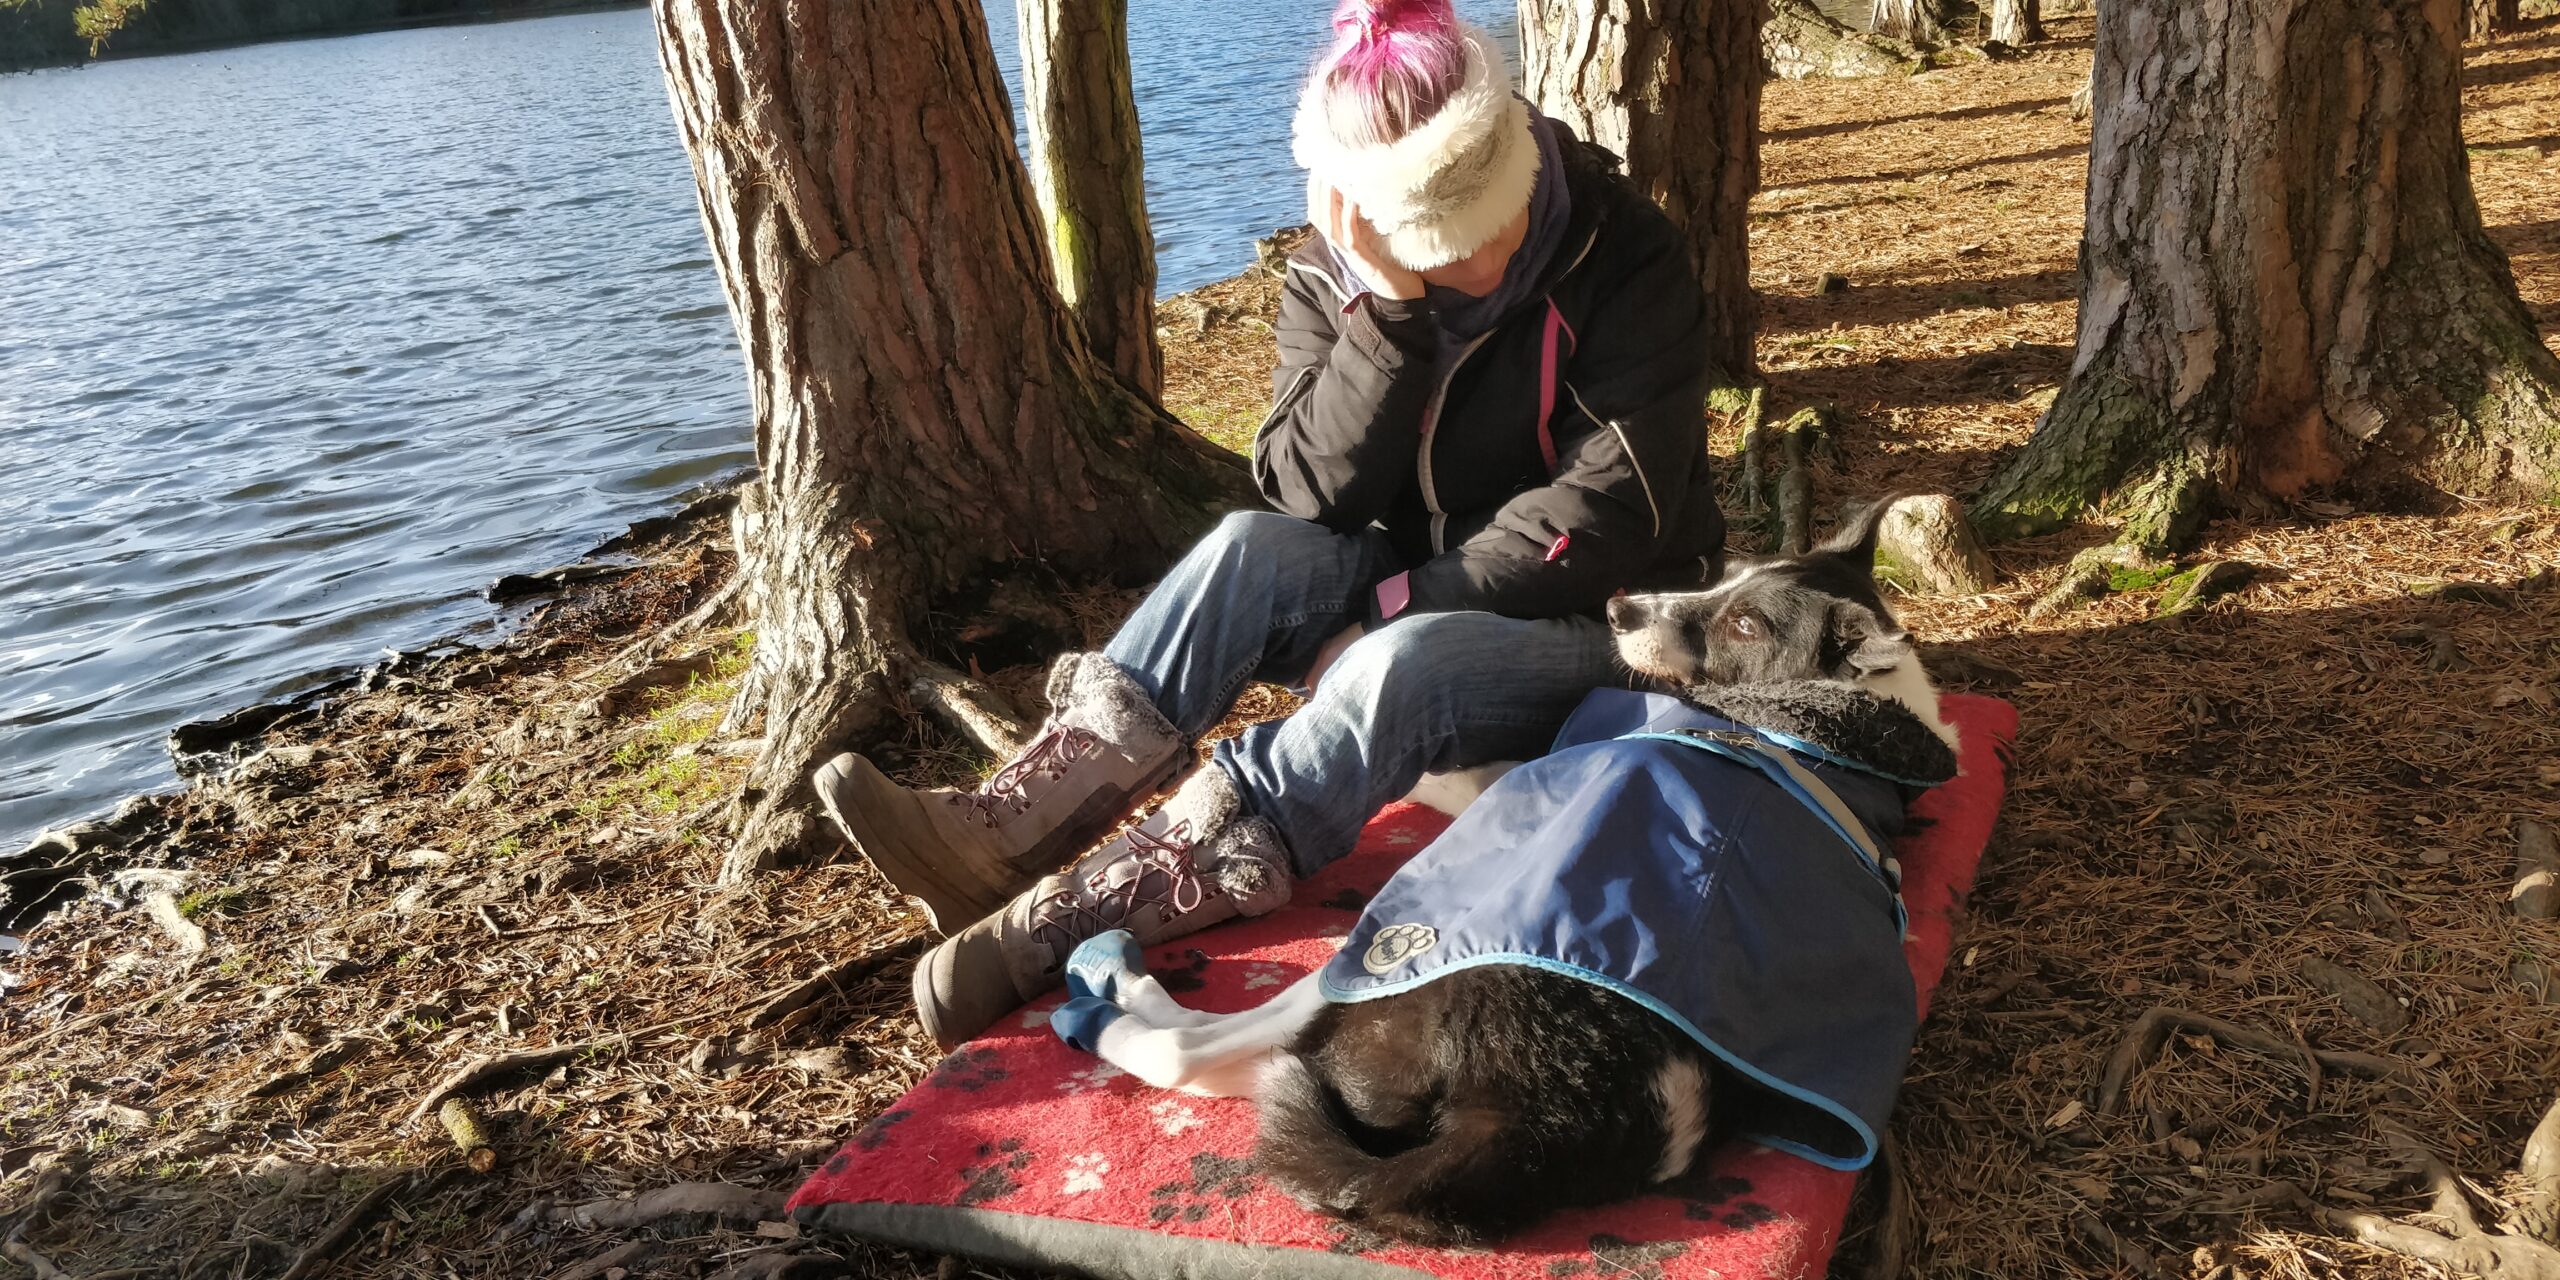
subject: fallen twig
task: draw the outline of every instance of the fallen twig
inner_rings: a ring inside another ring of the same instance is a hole
[[[741,1030],[753,1030],[769,1026],[829,993],[863,979],[885,967],[921,952],[927,939],[921,933],[890,943],[845,961],[838,962],[767,998],[741,1023]]]
[[[2159,1052],[2173,1032],[2183,1031],[2208,1036],[2227,1047],[2304,1062],[2304,1050],[2273,1034],[2180,1009],[2157,1005],[2139,1018],[2108,1062],[2100,1084],[2098,1113],[2111,1116],[2120,1112],[2125,1087],[2131,1076]],[[2308,1063],[2321,1069],[2382,1078],[2416,1080],[2416,1072],[2406,1065],[2372,1055],[2351,1052],[2310,1049]]]
[[[728,1010],[714,1010],[594,1039],[523,1050],[515,1050],[481,1056],[453,1072],[423,1096],[408,1115],[406,1123],[413,1126],[440,1108],[446,1100],[490,1080],[517,1071],[546,1067],[578,1055],[620,1047],[640,1038],[724,1016]]]
[[[445,1101],[494,1078],[518,1072],[546,1068],[564,1060],[592,1052],[600,1052],[625,1045],[636,1033],[621,1033],[585,1041],[569,1042],[534,1049],[506,1051],[476,1058],[442,1080],[417,1102],[406,1122],[413,1125],[439,1110]]]
[[[621,924],[631,919],[634,913],[625,912],[616,915],[589,919],[556,922],[502,930],[498,936],[509,940],[568,930],[602,927]],[[689,822],[674,830],[690,829]]]
[[[439,1120],[465,1159],[465,1163],[474,1173],[485,1175],[494,1170],[497,1163],[497,1156],[475,1111],[467,1100],[458,1096],[445,1098],[438,1110]]]

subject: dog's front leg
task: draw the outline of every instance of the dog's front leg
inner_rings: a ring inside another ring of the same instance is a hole
[[[1214,1096],[1251,1096],[1263,1063],[1275,1052],[1289,1045],[1326,1002],[1312,972],[1260,1007],[1231,1014],[1192,1014],[1200,1020],[1185,1026],[1156,1026],[1128,1009],[1097,1000],[1079,1011],[1086,1001],[1072,1002],[1061,1014],[1075,1013],[1083,1027],[1071,1036],[1063,1025],[1060,1034],[1151,1085]]]

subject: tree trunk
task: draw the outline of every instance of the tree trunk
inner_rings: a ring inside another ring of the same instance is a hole
[[[1871,30],[1881,35],[1922,44],[1935,44],[1942,41],[1944,23],[1938,0],[1875,0],[1870,24]]]
[[[1018,13],[1031,168],[1060,294],[1073,310],[1095,355],[1150,397],[1161,392],[1161,356],[1155,329],[1156,253],[1144,199],[1142,148],[1126,39],[1126,0],[1019,0]]]
[[[2068,383],[2029,444],[2000,471],[1974,509],[1987,532],[2008,536],[2056,526],[2095,506],[2122,518],[2126,542],[2161,549],[2185,542],[2215,505],[2260,495],[2289,498],[2317,489],[2396,506],[2442,504],[2448,495],[2548,494],[2560,469],[2560,363],[2540,342],[2502,254],[2482,229],[2459,128],[2460,15],[2455,0],[2246,0],[2206,7],[2169,0],[2109,0],[2099,13],[2077,355]]]
[[[1990,40],[2015,47],[2042,41],[2046,38],[2041,21],[2040,0],[1993,0],[1988,36]]]
[[[914,656],[910,639],[931,601],[1020,558],[1039,558],[1065,574],[1132,578],[1160,567],[1215,510],[1247,493],[1238,461],[1189,433],[1091,356],[1054,286],[978,0],[655,0],[660,49],[680,132],[693,158],[705,228],[748,362],[761,478],[740,503],[740,560],[755,608],[756,653],[732,719],[762,715],[767,748],[750,776],[726,879],[783,858],[833,850],[810,811],[809,768],[882,722]]]
[[[1759,186],[1758,117],[1762,78],[1761,27],[1768,13],[1764,0],[1519,0],[1527,95],[1540,110],[1626,159],[1628,172],[1685,232],[1708,299],[1710,356],[1726,378],[1739,383],[1753,377],[1756,304],[1749,282],[1749,202]]]
[[[2466,24],[2466,35],[2471,38],[2483,38],[2498,31],[2512,29],[2521,23],[2520,0],[2464,0],[2464,13]]]

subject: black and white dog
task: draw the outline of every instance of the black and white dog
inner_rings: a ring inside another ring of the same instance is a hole
[[[1509,772],[1382,889],[1334,961],[1256,1009],[1224,1016],[1184,1009],[1153,979],[1124,933],[1088,942],[1068,968],[1072,1000],[1052,1018],[1059,1035],[1155,1085],[1259,1100],[1261,1171],[1309,1207],[1415,1243],[1466,1244],[1508,1233],[1558,1208],[1619,1200],[1687,1172],[1716,1133],[1737,1132],[1842,1168],[1870,1159],[1916,1026],[1890,844],[1909,796],[1954,774],[1954,737],[1910,642],[1871,581],[1880,503],[1810,555],[1736,560],[1719,583],[1699,592],[1619,597],[1607,615],[1631,671],[1673,694],[1594,693],[1549,756]]]

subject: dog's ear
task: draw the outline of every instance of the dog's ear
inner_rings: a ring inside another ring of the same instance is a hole
[[[1895,502],[1905,495],[1897,493],[1880,498],[1852,517],[1815,549],[1815,553],[1836,555],[1850,561],[1863,572],[1873,572],[1876,545],[1881,524]]]
[[[1836,654],[1850,679],[1866,679],[1890,672],[1909,662],[1917,661],[1916,649],[1907,631],[1863,604],[1845,602],[1833,605],[1827,621],[1827,649]]]

